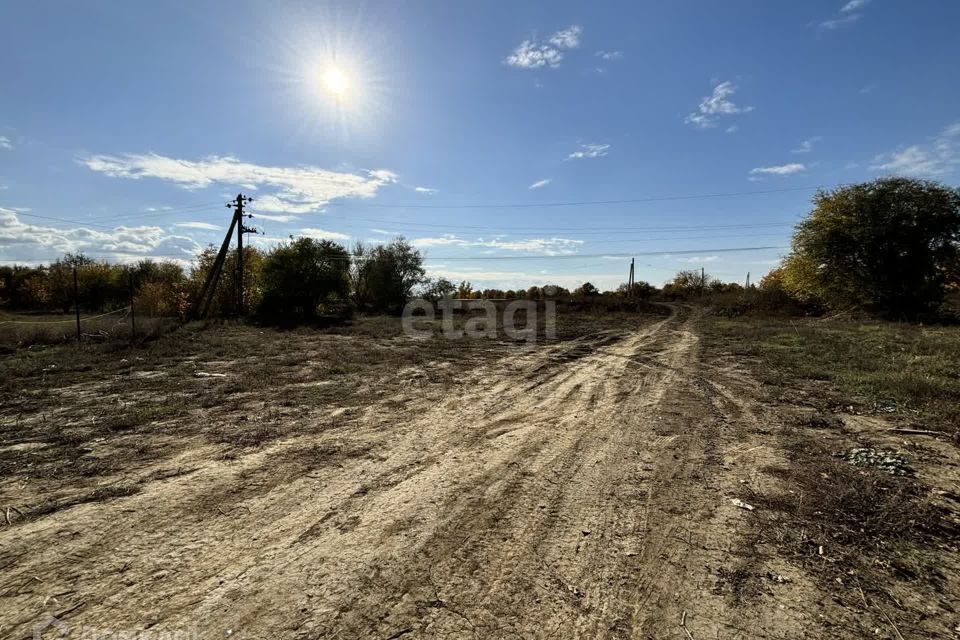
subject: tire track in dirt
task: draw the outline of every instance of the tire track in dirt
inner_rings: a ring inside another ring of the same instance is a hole
[[[278,443],[228,466],[210,463],[190,476],[152,483],[140,494],[101,505],[85,505],[18,528],[29,545],[2,537],[10,559],[0,600],[9,630],[25,635],[42,613],[31,576],[49,580],[49,594],[68,584],[84,601],[70,621],[105,629],[196,629],[202,637],[222,638],[228,629],[240,637],[505,637],[680,637],[679,621],[684,610],[694,637],[791,637],[801,624],[758,606],[731,607],[727,597],[715,591],[715,568],[739,553],[741,518],[726,498],[737,482],[724,461],[744,452],[756,420],[748,403],[701,371],[694,313],[681,311],[629,336],[607,334],[522,355],[512,363],[515,372],[485,368],[472,377],[478,384],[438,405],[414,404],[421,412],[375,412],[349,435],[365,453],[307,473],[273,470],[285,453],[316,442],[317,436]],[[260,484],[236,497],[236,509],[219,516],[203,506],[233,492],[242,477]]]

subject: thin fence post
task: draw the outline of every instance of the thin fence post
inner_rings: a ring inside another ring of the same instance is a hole
[[[129,276],[129,300],[131,324],[131,343],[135,342],[136,332],[135,310],[134,305],[134,283],[133,270],[131,269]]]
[[[73,281],[74,303],[76,323],[76,336],[79,344],[81,341],[81,329],[79,305],[78,284],[77,266],[74,263],[73,270]]]

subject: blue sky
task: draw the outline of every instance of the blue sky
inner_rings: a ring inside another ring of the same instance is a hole
[[[678,269],[702,267],[726,280],[756,279],[775,265],[816,188],[895,174],[931,177],[956,185],[960,164],[959,3],[934,1],[704,2],[679,3],[253,2],[7,2],[0,7],[0,222],[0,261],[43,262],[70,250],[122,261],[148,256],[187,260],[202,246],[220,241],[230,213],[222,204],[239,191],[252,195],[263,247],[297,234],[374,243],[402,233],[425,251],[431,273],[487,286],[515,287],[550,282],[573,286],[585,280],[610,288],[625,280],[630,254],[637,257],[637,278],[660,284]],[[331,68],[342,78],[331,86]]]

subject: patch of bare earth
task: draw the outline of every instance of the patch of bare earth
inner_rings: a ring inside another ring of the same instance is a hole
[[[764,519],[774,508],[755,499],[790,489],[782,476],[764,471],[799,464],[785,438],[786,422],[745,368],[706,354],[696,313],[680,308],[669,319],[650,318],[627,329],[601,329],[533,349],[499,343],[452,347],[412,363],[384,357],[377,376],[355,358],[376,359],[345,336],[298,340],[304,352],[260,353],[260,362],[204,358],[156,369],[167,378],[162,395],[176,412],[148,420],[114,418],[112,430],[81,423],[51,430],[53,389],[19,422],[29,450],[6,451],[13,468],[2,482],[2,504],[27,505],[0,534],[0,635],[29,638],[33,625],[49,611],[72,626],[109,630],[195,630],[200,637],[355,638],[744,638],[859,637],[871,624],[854,624],[817,573],[770,541]],[[125,398],[132,374],[123,380],[78,383],[62,403],[87,394]],[[91,453],[111,469],[84,479],[76,463]],[[412,356],[417,352],[399,337],[375,346]],[[43,457],[42,446],[71,451],[78,441],[94,451]],[[123,464],[123,454],[138,446],[148,450],[132,456],[136,464]],[[119,487],[117,496],[90,495],[105,486]],[[894,637],[892,626],[879,624],[879,637]],[[139,392],[149,398],[158,386],[145,383]],[[196,371],[226,376],[196,378]]]

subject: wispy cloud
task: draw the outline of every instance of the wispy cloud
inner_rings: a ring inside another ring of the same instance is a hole
[[[416,247],[425,248],[441,246],[452,246],[470,248],[483,248],[497,250],[538,253],[545,255],[559,255],[576,253],[577,249],[585,242],[581,240],[554,237],[548,238],[534,238],[514,240],[497,237],[488,240],[483,238],[471,239],[461,237],[454,234],[447,234],[437,237],[428,237],[418,238],[411,241]]]
[[[531,190],[539,189],[546,186],[552,182],[552,178],[546,178],[535,182],[528,187]]]
[[[420,186],[416,186],[414,189],[415,192],[428,195],[433,195],[438,194],[439,190],[435,188],[431,188]]]
[[[3,249],[5,259],[29,262],[47,261],[64,253],[83,253],[124,261],[149,257],[192,259],[202,247],[189,236],[171,234],[157,226],[124,227],[120,226],[110,230],[94,230],[79,225],[72,228],[61,228],[23,223],[15,209],[0,207],[0,245]]]
[[[428,275],[432,277],[444,277],[453,281],[467,280],[473,284],[474,288],[525,289],[534,284],[541,285],[551,284],[573,289],[588,281],[603,289],[613,289],[625,279],[621,271],[611,272],[589,272],[579,271],[575,273],[550,273],[544,270],[514,271],[475,269],[463,267],[450,268],[446,265],[437,265],[429,264],[425,266]]]
[[[805,171],[807,167],[801,163],[787,163],[789,164],[754,168],[749,171],[751,176],[763,176],[768,175],[785,176]]]
[[[204,222],[186,222],[184,223],[175,223],[174,226],[177,227],[212,231],[223,230],[224,227]]]
[[[611,145],[607,144],[581,144],[580,149],[569,154],[567,159],[577,159],[596,158],[606,156]]]
[[[842,27],[859,21],[863,15],[862,10],[869,2],[869,0],[850,0],[842,5],[837,13],[833,16],[820,22],[817,26],[822,30],[835,30]]]
[[[870,169],[895,174],[911,176],[939,176],[952,173],[960,167],[960,121],[947,127],[927,144],[915,144],[890,152],[876,156]]]
[[[255,205],[258,210],[292,213],[306,213],[318,210],[332,200],[353,197],[372,198],[380,188],[397,181],[397,175],[389,170],[380,169],[357,173],[336,172],[310,166],[281,167],[260,165],[244,162],[230,156],[212,156],[194,161],[174,158],[153,154],[126,154],[120,156],[96,155],[79,158],[79,162],[92,170],[113,177],[129,179],[155,178],[172,182],[188,189],[200,189],[216,184],[233,185],[248,189],[274,188],[274,191],[258,196]]]
[[[619,60],[623,59],[624,55],[621,51],[608,51],[600,50],[595,53],[595,56],[607,61],[612,61]]]
[[[549,43],[561,49],[573,49],[579,47],[580,43],[580,36],[582,32],[582,27],[578,25],[571,25],[571,26],[556,32],[549,39]]]
[[[719,256],[713,255],[707,256],[693,256],[681,258],[677,259],[681,262],[688,263],[708,263],[713,262],[719,260]]]
[[[859,10],[868,4],[869,0],[851,0],[841,7],[840,12],[843,13],[848,13]]]
[[[279,222],[283,223],[290,222],[297,219],[297,216],[291,215],[277,215],[269,214],[258,213],[254,214],[254,219],[261,219],[275,222]]]
[[[703,98],[695,111],[686,116],[685,122],[702,129],[712,127],[720,117],[750,112],[755,108],[751,106],[742,107],[734,103],[732,98],[736,91],[736,86],[729,80],[716,85],[710,95]]]
[[[572,25],[551,35],[546,42],[540,42],[534,39],[524,40],[516,48],[504,61],[506,65],[524,69],[535,69],[545,67],[558,68],[564,57],[564,51],[578,48],[580,44],[580,37],[582,33],[582,27],[578,25]]]
[[[382,235],[394,235],[394,232],[389,231],[387,230],[376,228],[372,228],[368,230],[374,233]]]
[[[808,153],[813,151],[814,145],[822,140],[822,136],[815,136],[805,140],[801,142],[799,146],[790,152],[798,154],[803,153]]]
[[[319,240],[344,240],[350,238],[350,235],[338,232],[326,230],[318,228],[304,228],[300,230],[300,234],[303,236]]]
[[[0,149],[13,149],[12,143],[8,137],[4,136],[0,136]]]

